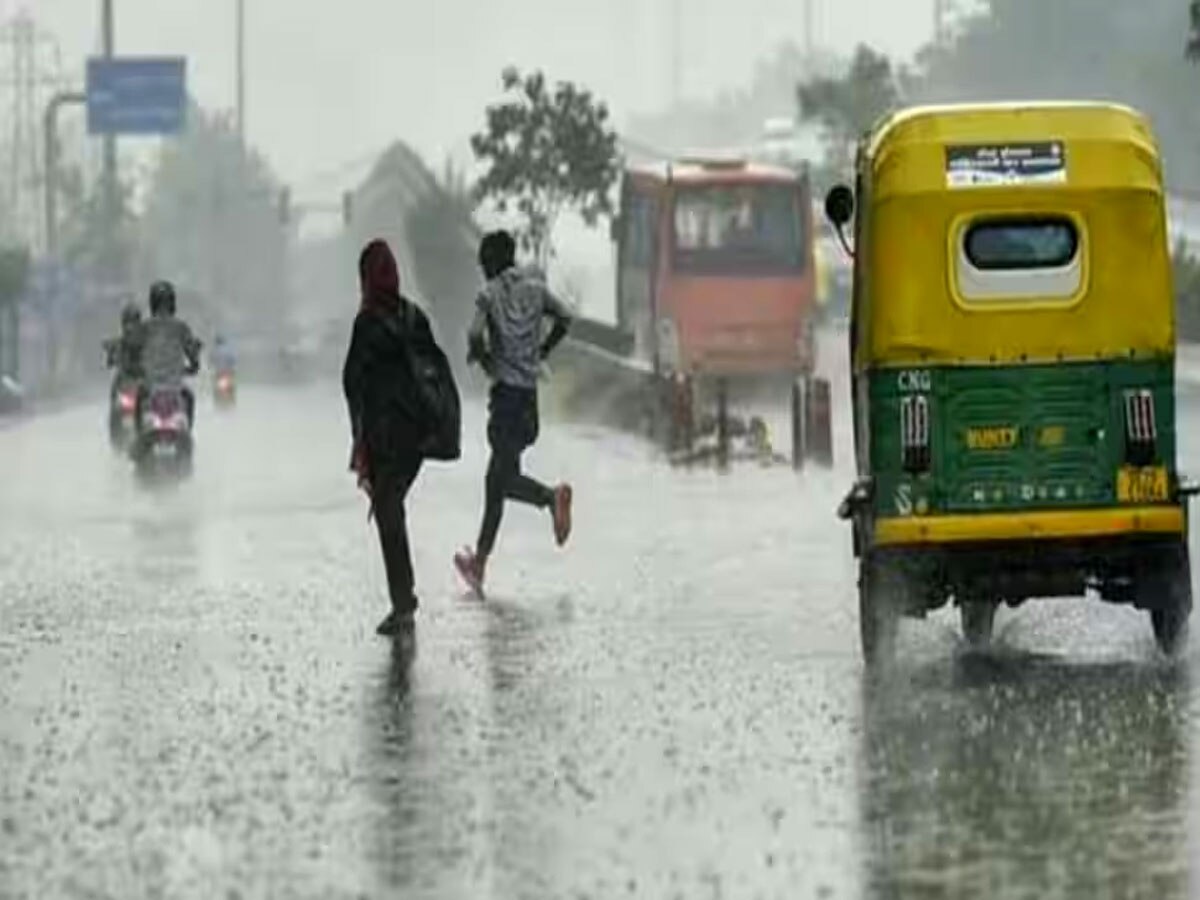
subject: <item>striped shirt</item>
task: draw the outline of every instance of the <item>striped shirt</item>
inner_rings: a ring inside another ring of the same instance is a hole
[[[536,387],[540,369],[544,319],[548,317],[562,321],[570,321],[570,311],[549,289],[541,272],[533,268],[511,268],[488,282],[477,297],[475,318],[471,328],[472,340],[486,336],[491,358],[491,375],[494,381],[516,387],[531,389]]]

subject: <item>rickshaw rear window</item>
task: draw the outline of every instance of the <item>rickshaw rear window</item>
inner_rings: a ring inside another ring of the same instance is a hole
[[[964,240],[964,249],[969,262],[978,270],[1023,270],[1063,268],[1074,260],[1079,248],[1079,235],[1073,222],[1065,218],[1002,219],[979,222],[969,227]]]

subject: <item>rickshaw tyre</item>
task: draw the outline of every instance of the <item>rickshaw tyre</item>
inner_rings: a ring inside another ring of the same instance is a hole
[[[901,569],[892,562],[868,556],[863,559],[860,565],[859,592],[859,617],[861,645],[864,661],[868,669],[876,669],[889,665],[895,658],[897,637],[903,598],[898,594],[907,588],[907,579]]]
[[[995,620],[1000,603],[993,601],[968,601],[960,604],[960,616],[963,635],[968,645],[974,649],[983,649],[990,645],[993,636]]]
[[[1172,556],[1169,564],[1159,571],[1148,586],[1158,598],[1156,604],[1150,608],[1150,617],[1157,645],[1163,654],[1169,657],[1176,657],[1185,649],[1188,641],[1189,621],[1192,608],[1192,592],[1189,555],[1186,546],[1181,546]]]

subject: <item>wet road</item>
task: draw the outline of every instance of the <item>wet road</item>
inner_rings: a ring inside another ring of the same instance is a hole
[[[530,468],[577,482],[577,538],[566,553],[553,550],[548,521],[518,510],[508,516],[487,605],[466,600],[450,572],[449,556],[475,532],[482,466],[477,414],[468,419],[470,453],[460,466],[426,469],[411,509],[423,606],[416,660],[399,659],[371,630],[384,610],[383,577],[361,503],[345,475],[344,413],[332,388],[248,391],[230,416],[202,409],[196,478],[174,492],[137,490],[125,465],[103,452],[100,413],[80,408],[0,430],[0,842],[0,897],[401,897],[498,898],[1178,897],[1199,896],[1200,804],[1191,779],[1200,705],[1188,686],[1196,652],[1175,666],[1159,661],[1142,615],[1083,602],[1050,602],[1002,615],[997,649],[983,658],[965,655],[950,612],[905,629],[902,667],[885,686],[865,683],[858,654],[851,552],[832,511],[848,479],[741,466],[732,476],[669,470],[638,440],[579,425],[548,427]]]

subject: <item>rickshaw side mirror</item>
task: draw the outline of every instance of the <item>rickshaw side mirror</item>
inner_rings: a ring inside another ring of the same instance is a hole
[[[830,222],[839,229],[844,228],[853,219],[855,204],[853,192],[848,186],[840,184],[832,188],[825,197],[825,213]]]

